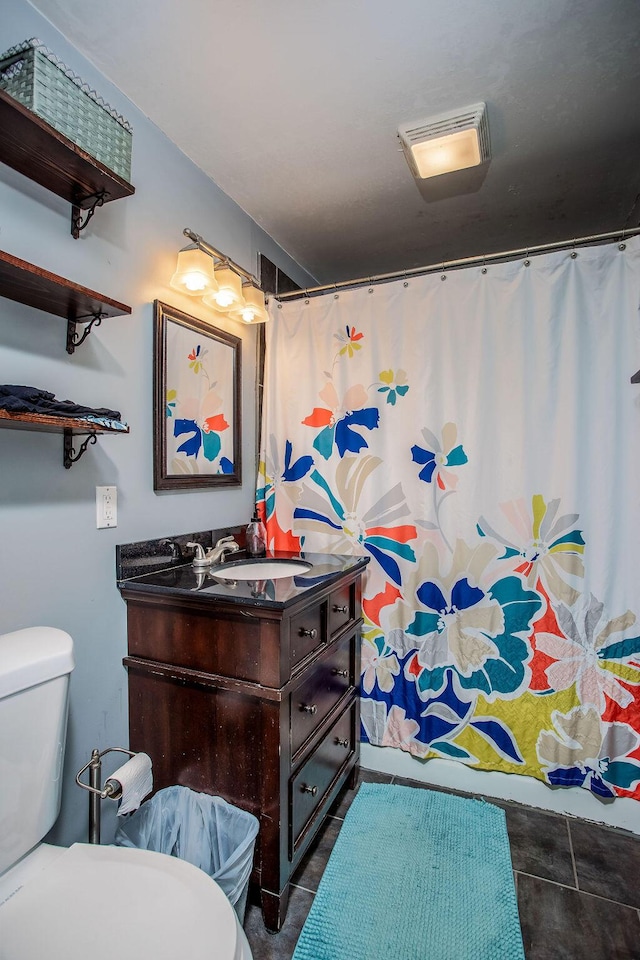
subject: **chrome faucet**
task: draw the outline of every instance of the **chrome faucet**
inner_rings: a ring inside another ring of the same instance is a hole
[[[208,550],[206,556],[210,564],[214,564],[223,563],[226,553],[233,553],[240,550],[240,545],[235,541],[233,536],[226,536],[217,541],[216,545]]]

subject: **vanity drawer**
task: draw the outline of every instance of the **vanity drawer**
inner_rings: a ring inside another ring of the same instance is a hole
[[[305,659],[326,641],[326,601],[309,607],[290,620],[290,645],[291,667],[294,667]]]
[[[343,768],[348,762],[354,751],[356,744],[356,732],[355,728],[357,703],[353,702],[340,716],[297,773],[291,780],[290,794],[291,810],[291,857],[302,838],[303,833]]]
[[[330,593],[328,605],[329,636],[333,636],[355,618],[355,612],[354,608],[355,600],[355,584],[353,583],[339,586]]]
[[[337,644],[318,663],[311,676],[290,694],[290,716],[291,752],[293,756],[315,731],[318,726],[355,682],[354,671],[354,645],[357,639],[356,635],[352,633]]]

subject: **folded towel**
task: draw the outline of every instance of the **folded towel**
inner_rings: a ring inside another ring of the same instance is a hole
[[[54,394],[32,386],[12,385],[0,385],[0,397],[14,397],[22,399],[26,402],[37,402],[41,400],[55,400]]]
[[[65,400],[56,399],[54,394],[48,392],[35,387],[18,385],[0,385],[0,408],[17,413],[37,413],[57,416],[82,418],[91,416],[106,418],[116,421],[121,421],[121,412],[105,408],[93,408]]]

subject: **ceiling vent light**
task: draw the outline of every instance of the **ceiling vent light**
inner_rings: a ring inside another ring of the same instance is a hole
[[[454,112],[443,113],[425,120],[399,126],[398,133],[407,161],[415,177],[423,179],[476,166],[490,159],[490,148],[486,104],[482,102]]]

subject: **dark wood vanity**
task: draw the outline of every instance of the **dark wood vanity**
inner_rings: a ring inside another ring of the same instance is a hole
[[[354,785],[359,761],[359,694],[361,611],[361,575],[368,559],[353,557],[339,571],[324,576],[273,581],[210,588],[209,593],[184,584],[195,575],[189,570],[167,571],[165,588],[144,586],[161,578],[138,577],[118,584],[127,603],[129,705],[131,750],[144,750],[152,757],[155,789],[177,784],[220,796],[257,816],[260,825],[251,882],[259,889],[264,922],[269,930],[279,931],[286,913],[290,878],[345,782]]]

